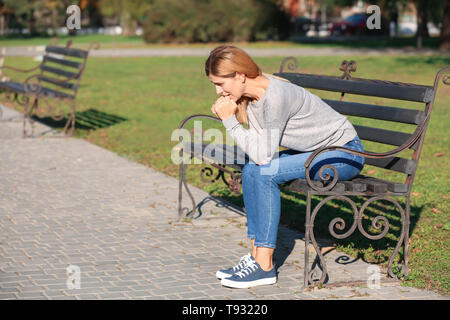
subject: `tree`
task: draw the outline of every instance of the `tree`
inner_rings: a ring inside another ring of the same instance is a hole
[[[69,0],[58,1],[60,0],[2,0],[5,6],[14,11],[14,14],[18,21],[23,23],[29,31],[30,35],[37,35],[39,26],[40,28],[45,29],[49,26],[56,28],[63,25],[66,17],[66,8],[73,2]]]
[[[442,21],[441,32],[440,49],[443,50],[450,50],[450,0],[447,0],[443,11],[443,17]]]
[[[391,13],[394,10],[405,8],[410,2],[415,6],[417,14],[417,30],[416,34],[417,42],[417,48],[422,48],[423,38],[429,37],[428,29],[427,25],[430,21],[437,25],[441,24],[441,35],[440,48],[443,49],[450,48],[450,0],[373,0],[369,3],[378,5],[382,8],[382,12],[387,12]],[[351,6],[357,3],[357,0],[321,0],[322,2],[327,4],[327,6],[335,5],[342,6]]]
[[[105,16],[117,18],[123,28],[122,35],[135,35],[138,24],[143,22],[144,18],[154,0],[100,0],[99,5],[101,13]]]
[[[413,0],[417,10],[417,18],[418,24],[416,36],[417,36],[417,48],[422,48],[422,42],[424,37],[429,37],[428,28],[427,26],[430,21],[436,24],[443,23],[446,18],[443,12],[445,4],[449,0]]]

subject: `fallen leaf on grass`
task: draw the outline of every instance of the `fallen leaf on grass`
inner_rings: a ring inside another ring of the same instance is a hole
[[[432,210],[433,213],[439,213],[442,211],[438,210],[440,209],[434,208]]]
[[[376,170],[372,170],[374,169],[370,170],[367,172],[370,176],[371,175],[376,173]]]
[[[412,192],[411,195],[415,197],[420,195],[420,193],[418,192]]]
[[[433,227],[436,231],[438,228],[442,228],[443,224],[438,224]]]
[[[444,155],[444,153],[442,152],[436,152],[438,153],[434,153],[435,158],[436,157],[440,157]]]

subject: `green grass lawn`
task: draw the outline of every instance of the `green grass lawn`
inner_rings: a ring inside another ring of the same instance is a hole
[[[204,74],[204,58],[192,57],[178,57],[162,58],[152,57],[148,58],[90,58],[79,93],[78,110],[77,136],[174,177],[178,177],[178,166],[172,163],[170,156],[172,147],[178,143],[170,140],[172,132],[186,116],[196,113],[209,114],[211,105],[216,98],[215,91]],[[401,282],[405,285],[429,289],[449,295],[449,235],[450,229],[449,208],[450,189],[448,184],[449,178],[450,137],[449,122],[450,86],[445,86],[441,83],[438,92],[415,180],[411,202],[410,274]],[[437,71],[442,67],[450,65],[450,55],[429,57],[419,56],[379,56],[375,57],[353,56],[345,58],[358,61],[358,69],[355,76],[432,85]],[[379,210],[390,219],[392,227],[386,237],[376,242],[369,242],[356,231],[350,238],[340,241],[332,239],[338,250],[370,262],[377,262],[384,266],[393,250],[400,228],[399,213],[389,212],[390,204],[382,202],[368,212],[368,223]],[[282,193],[282,214],[281,223],[297,230],[304,231],[305,196],[286,191]],[[299,61],[301,72],[340,75],[338,68],[343,57],[301,57]],[[350,216],[350,209],[341,202],[333,202],[321,210],[316,222],[316,237],[330,239],[327,226],[334,216]],[[243,205],[242,196],[234,196],[220,183],[209,185],[201,181],[198,166],[189,166],[187,174],[190,183],[239,205]],[[264,71],[272,73],[278,70],[282,57],[255,58]],[[366,166],[363,173],[369,171],[376,176],[403,179],[403,177],[380,169]],[[4,63],[29,67],[37,63],[28,58],[11,58]],[[361,97],[354,100],[377,104],[388,103],[381,99]],[[214,126],[221,129],[221,124],[206,121],[202,124],[204,129]],[[419,108],[417,104],[402,102],[396,106]],[[380,146],[367,144],[366,149],[381,151]],[[405,126],[397,125],[389,128],[396,130],[411,130]],[[325,98],[337,98],[338,94],[322,95],[318,92],[314,92]],[[352,119],[358,124],[365,124],[364,120]],[[388,105],[392,105],[396,101],[391,100]],[[320,198],[314,198],[316,205]],[[58,127],[64,124],[53,124]],[[351,225],[350,218],[347,227]]]
[[[346,48],[370,48],[374,49],[383,48],[393,48],[416,47],[416,39],[413,37],[398,37],[394,38],[386,37],[368,37],[360,39],[354,37],[338,38],[309,38],[304,37],[295,41],[269,41],[247,42],[236,42],[235,45],[248,48],[294,48],[298,47],[307,48],[337,47]],[[180,48],[214,48],[218,43],[158,44],[153,44],[145,43],[141,36],[82,35],[70,36],[57,36],[59,44],[64,44],[67,40],[72,40],[74,44],[79,47],[86,47],[91,42],[95,41],[100,43],[102,48],[165,48],[169,47]],[[52,37],[21,37],[23,38],[0,36],[0,47],[19,46],[42,46],[47,45]],[[432,37],[423,39],[423,47],[436,49],[439,45],[439,38],[435,37]]]

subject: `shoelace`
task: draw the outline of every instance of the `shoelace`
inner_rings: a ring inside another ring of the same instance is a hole
[[[238,269],[245,268],[248,264],[250,261],[251,263],[251,258],[250,260],[251,255],[250,253],[242,257],[240,261],[237,265],[233,267],[233,271],[240,270]]]
[[[245,277],[249,275],[257,269],[258,267],[255,263],[254,261],[249,261],[248,265],[242,270],[241,271],[236,273],[236,275],[237,275],[241,278]]]

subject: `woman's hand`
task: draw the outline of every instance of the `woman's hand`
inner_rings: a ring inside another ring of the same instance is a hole
[[[222,95],[214,104],[211,109],[211,111],[217,115],[221,120],[224,120],[232,116],[235,112],[237,108],[237,104],[228,96],[223,97]]]

